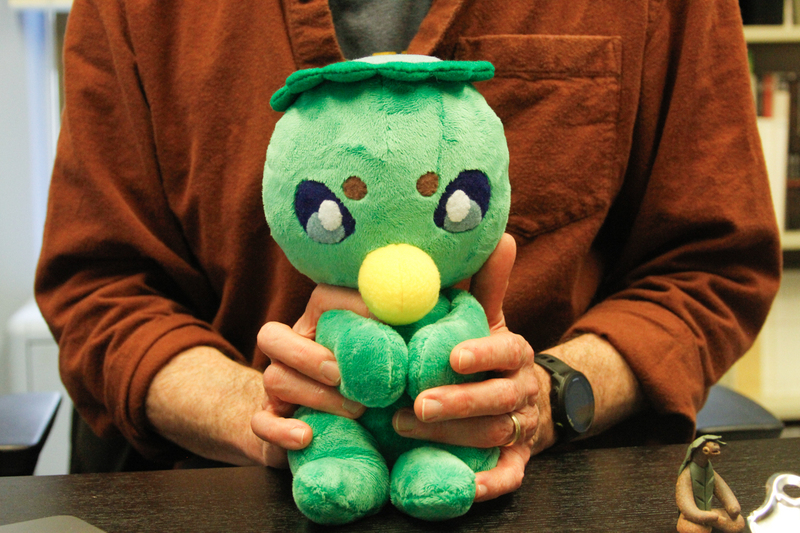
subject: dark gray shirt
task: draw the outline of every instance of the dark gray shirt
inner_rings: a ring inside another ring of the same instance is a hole
[[[344,56],[348,59],[355,59],[383,52],[401,53],[406,50],[417,31],[421,22],[429,10],[432,0],[329,0],[338,42]]]

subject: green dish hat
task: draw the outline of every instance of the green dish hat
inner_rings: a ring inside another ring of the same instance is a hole
[[[282,112],[290,107],[299,95],[327,81],[338,83],[354,83],[378,76],[397,81],[416,82],[436,81],[451,82],[471,82],[488,80],[494,76],[494,66],[488,61],[444,61],[430,56],[404,55],[380,55],[357,60],[335,63],[319,68],[306,69],[294,72],[287,78],[285,86],[275,92],[271,99],[270,104],[275,111]]]

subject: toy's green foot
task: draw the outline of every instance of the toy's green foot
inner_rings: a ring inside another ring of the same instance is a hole
[[[389,500],[388,487],[388,470],[385,465],[372,462],[366,463],[355,461],[351,458],[346,460],[332,457],[325,457],[306,463],[295,472],[293,482],[293,495],[296,503],[301,512],[314,522],[327,525],[345,524],[377,512]]]
[[[444,520],[462,515],[468,511],[472,504],[475,496],[475,474],[465,463],[453,455],[443,450],[430,447],[422,447],[407,452],[399,458],[392,471],[391,490],[392,503],[400,510],[414,517],[429,520]]]
[[[288,452],[289,463],[294,476],[293,493],[298,508],[310,519],[321,524],[340,524],[347,523],[376,512],[388,501],[389,483],[389,473],[384,459],[376,449],[374,440],[368,432],[354,420],[316,411],[302,406],[294,415],[311,426],[314,436],[308,448]]]

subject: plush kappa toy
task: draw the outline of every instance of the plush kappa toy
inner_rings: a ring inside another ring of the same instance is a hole
[[[273,236],[294,266],[316,282],[357,288],[376,320],[343,310],[326,311],[318,321],[316,341],[334,352],[341,374],[341,394],[370,408],[356,421],[302,407],[294,415],[311,426],[314,438],[306,449],[288,452],[296,504],[309,519],[322,524],[342,524],[376,512],[390,499],[400,510],[421,519],[440,520],[463,515],[475,498],[475,473],[495,467],[499,449],[478,449],[421,441],[399,436],[392,427],[392,415],[400,408],[410,406],[422,390],[481,378],[456,374],[448,363],[451,351],[461,341],[490,335],[483,307],[467,292],[448,288],[477,272],[493,250],[504,232],[509,210],[508,151],[501,122],[470,82],[490,79],[495,71],[489,62],[442,61],[428,56],[379,56],[295,72],[270,101],[273,109],[286,112],[276,125],[267,153],[263,185],[265,213]]]

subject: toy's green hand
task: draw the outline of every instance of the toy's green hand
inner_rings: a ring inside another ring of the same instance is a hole
[[[405,391],[408,360],[407,346],[401,336],[389,326],[349,311],[334,310],[322,313],[317,326],[316,341],[332,351],[338,363],[341,376],[340,393],[347,398],[359,402],[368,407],[385,407],[396,401]]]
[[[480,374],[464,375],[456,373],[450,365],[450,353],[455,346],[465,340],[488,336],[490,331],[484,310],[474,297],[467,292],[455,289],[449,289],[443,293],[451,302],[451,311],[443,318],[419,330],[413,337],[408,346],[409,359],[408,380],[408,393],[413,398],[423,391],[437,386],[475,381],[481,378]]]

